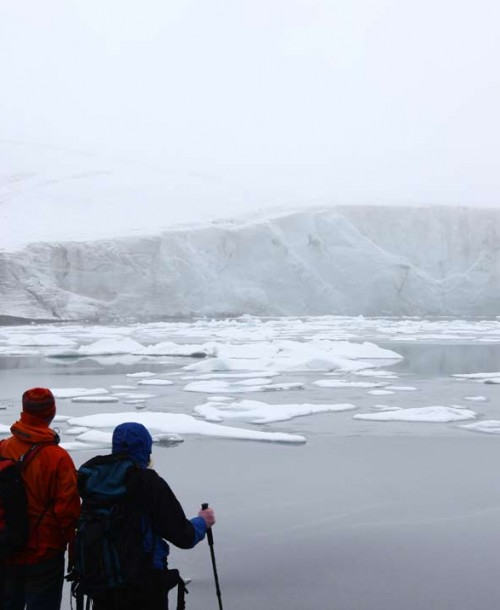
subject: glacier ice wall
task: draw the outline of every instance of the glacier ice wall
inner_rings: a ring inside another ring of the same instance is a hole
[[[436,207],[345,207],[290,213],[264,219],[220,222],[197,228],[177,228],[155,235],[83,242],[36,243],[16,252],[0,252],[0,315],[40,319],[103,319],[115,316],[145,320],[159,317],[200,315],[219,316],[248,313],[258,315],[434,315],[491,316],[500,315],[500,209],[488,209]]]

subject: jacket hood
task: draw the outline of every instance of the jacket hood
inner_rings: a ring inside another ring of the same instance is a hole
[[[149,462],[153,443],[151,435],[143,424],[132,422],[119,424],[114,430],[112,440],[112,454],[124,454],[131,460],[141,467],[146,468]]]
[[[11,431],[14,436],[20,440],[27,443],[32,444],[40,442],[56,441],[58,442],[59,437],[55,431],[48,427],[48,425],[39,418],[23,412],[20,419],[11,426]]]

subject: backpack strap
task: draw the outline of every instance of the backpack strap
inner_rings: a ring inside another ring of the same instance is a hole
[[[24,470],[40,450],[49,445],[57,445],[59,442],[58,436],[54,441],[43,441],[32,445],[24,454],[20,456],[16,463],[20,472],[23,472]],[[34,530],[37,530],[43,518],[44,518],[48,511],[55,502],[55,498],[49,498],[49,499],[44,509],[38,518],[34,526]]]
[[[58,444],[58,439],[51,441],[45,441],[33,444],[30,447],[25,453],[18,458],[18,463],[22,469],[26,468],[26,467],[40,450],[46,446]]]
[[[90,597],[83,594],[79,589],[79,584],[76,579],[71,582],[70,592],[71,590],[71,598],[70,602],[71,610],[73,610],[73,597],[76,601],[76,610],[90,610],[91,608],[92,601]],[[65,580],[69,580],[67,576]]]
[[[186,607],[185,602],[185,596],[188,592],[186,585],[183,579],[179,576],[177,596],[177,610],[185,610]]]
[[[177,586],[177,601],[176,610],[185,610],[186,607],[185,602],[185,596],[188,592],[185,581],[183,579],[180,575],[179,570],[175,569],[167,569],[166,574],[168,577],[168,589],[171,590]]]

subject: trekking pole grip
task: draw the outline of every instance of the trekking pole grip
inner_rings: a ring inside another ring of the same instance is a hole
[[[212,546],[214,542],[213,537],[213,535],[211,527],[210,527],[208,528],[207,529],[207,539],[210,545]],[[202,503],[201,508],[203,509],[201,510],[205,510],[209,507],[209,503]]]

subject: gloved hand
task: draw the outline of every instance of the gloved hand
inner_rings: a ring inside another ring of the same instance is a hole
[[[198,516],[203,518],[205,521],[207,528],[208,528],[212,527],[215,523],[216,522],[214,512],[212,508],[207,508],[199,511]]]

